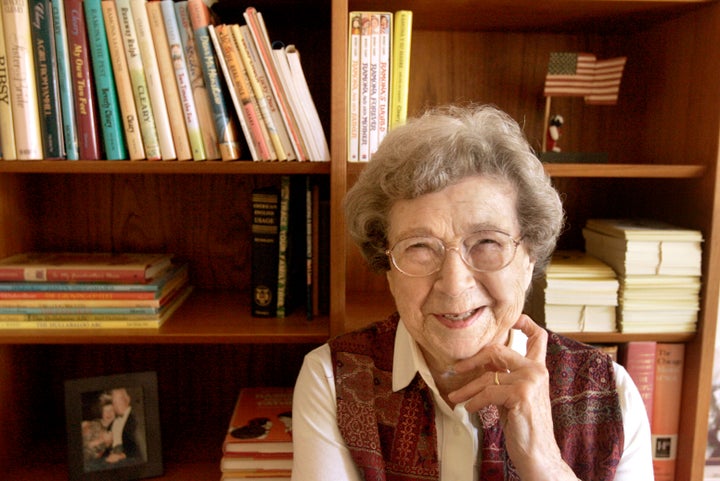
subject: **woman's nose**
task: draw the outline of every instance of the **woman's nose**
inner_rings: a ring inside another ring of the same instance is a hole
[[[465,263],[461,256],[459,249],[456,247],[451,247],[446,249],[444,260],[440,270],[437,275],[435,287],[450,297],[455,297],[461,295],[469,288],[475,285],[476,281],[473,270]]]

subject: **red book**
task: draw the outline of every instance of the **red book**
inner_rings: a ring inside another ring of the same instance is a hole
[[[683,377],[685,345],[681,343],[657,343],[654,402],[652,422],[651,427],[653,450],[654,481],[676,481],[675,473]]]
[[[22,253],[0,260],[0,281],[55,282],[131,282],[146,283],[172,265],[173,254],[114,253]]]
[[[635,383],[645,404],[649,419],[652,425],[653,415],[653,400],[655,388],[656,348],[657,343],[654,341],[633,341],[627,343],[621,347],[621,363],[626,369]]]
[[[79,158],[85,160],[97,160],[102,159],[100,126],[97,107],[97,102],[93,79],[90,52],[86,25],[82,0],[65,0],[65,14],[66,18],[69,53],[72,66],[71,70],[78,132],[78,142]]]
[[[223,453],[292,453],[292,432],[291,417],[293,389],[288,387],[256,387],[252,388],[244,388],[240,391],[223,444]]]

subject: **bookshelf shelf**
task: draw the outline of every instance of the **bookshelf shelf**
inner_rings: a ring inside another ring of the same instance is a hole
[[[720,283],[720,250],[719,231],[720,73],[720,3],[709,0],[556,0],[549,6],[535,0],[448,0],[440,6],[432,0],[313,0],[301,3],[284,0],[262,0],[253,6],[264,14],[271,38],[296,42],[330,145],[332,162],[292,162],[0,161],[0,257],[28,250],[164,250],[188,258],[196,291],[160,329],[111,331],[0,330],[0,418],[7,422],[0,437],[0,462],[10,480],[67,479],[64,446],[63,380],[144,369],[158,371],[166,479],[186,480],[219,478],[220,441],[239,387],[265,384],[292,385],[305,353],[332,336],[385,317],[395,310],[383,276],[371,274],[346,236],[342,209],[343,195],[365,166],[346,162],[347,15],[350,10],[413,10],[413,30],[408,114],[415,115],[427,107],[452,102],[494,103],[521,122],[535,149],[544,137],[542,86],[550,51],[589,51],[603,58],[626,54],[628,62],[617,107],[585,107],[579,99],[553,99],[553,109],[567,117],[561,144],[564,151],[607,152],[612,164],[546,164],[546,170],[563,194],[569,223],[560,241],[564,248],[581,248],[579,231],[587,217],[620,215],[652,217],[703,231],[703,304],[697,334],[659,334],[573,333],[569,335],[584,342],[616,344],[636,340],[683,342],[687,348],[677,479],[701,481]],[[256,187],[274,184],[284,175],[312,175],[329,205],[329,240],[330,314],[308,322],[303,311],[284,320],[252,318],[249,314],[250,191]],[[236,0],[221,0],[213,7],[226,22],[240,23],[245,5]]]
[[[212,174],[229,175],[236,174],[251,175],[308,174],[327,175],[330,171],[330,162],[264,162],[242,161],[223,162],[219,161],[194,162],[160,161],[64,161],[42,160],[40,161],[0,161],[0,174],[11,173],[64,174],[177,174],[208,175]]]
[[[324,317],[307,320],[302,309],[284,319],[273,318],[269,319],[251,317],[247,292],[233,291],[213,291],[203,290],[192,294],[177,311],[158,329],[139,329],[97,330],[85,329],[67,330],[45,329],[19,330],[0,330],[0,344],[185,344],[254,343],[320,343],[328,338],[328,319]]]

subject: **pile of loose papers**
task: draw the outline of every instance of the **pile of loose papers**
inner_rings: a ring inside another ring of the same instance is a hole
[[[613,269],[605,263],[596,258],[579,251],[556,251],[546,269],[545,277],[535,284],[535,307],[533,314],[538,322],[543,323],[547,329],[557,332],[616,332],[616,312],[619,284]]]
[[[658,221],[637,219],[589,219],[583,232],[586,244],[586,252],[603,260],[615,269],[620,284],[618,302],[618,324],[621,332],[694,332],[696,328],[701,281],[702,235],[700,231],[681,228]]]

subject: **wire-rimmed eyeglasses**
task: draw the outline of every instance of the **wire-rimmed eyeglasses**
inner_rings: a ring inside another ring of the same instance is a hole
[[[386,252],[392,263],[401,273],[411,277],[423,277],[432,275],[440,271],[448,251],[453,250],[457,251],[463,261],[468,267],[477,272],[494,272],[502,269],[512,262],[522,238],[516,239],[504,232],[492,230],[484,230],[475,232],[463,238],[458,246],[448,246],[441,240],[433,236],[417,236],[405,238],[398,241]]]

